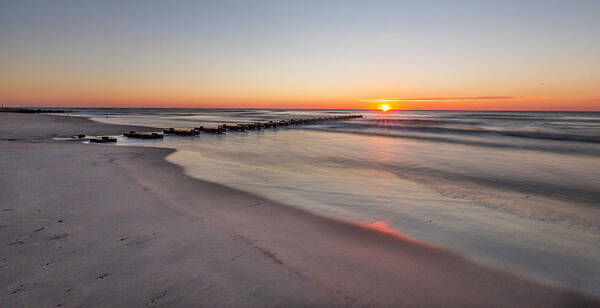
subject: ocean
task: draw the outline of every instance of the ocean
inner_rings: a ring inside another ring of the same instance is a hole
[[[416,111],[318,110],[199,109],[76,109],[72,115],[88,116],[97,121],[116,124],[190,128],[199,126],[214,127],[224,123],[228,124],[345,114],[361,114],[364,118],[321,122],[301,126],[228,133],[221,135],[203,134],[193,137],[166,136],[163,140],[138,140],[119,137],[117,145],[164,147],[177,149],[167,160],[183,167],[190,176],[247,191],[322,215],[357,223],[385,226],[414,239],[452,250],[484,263],[503,268],[553,284],[574,288],[600,297],[600,112]]]

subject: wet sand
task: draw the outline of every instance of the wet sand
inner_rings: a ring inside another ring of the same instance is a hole
[[[470,305],[503,307],[526,306],[598,306],[599,302],[571,291],[545,285],[514,274],[483,266],[452,252],[408,239],[381,224],[369,227],[322,217],[231,188],[190,178],[178,167],[163,160],[172,151],[167,149],[85,144],[71,141],[48,141],[49,137],[71,136],[77,134],[118,134],[128,130],[153,130],[97,123],[86,119],[38,114],[0,114],[0,307],[51,306],[221,306],[463,306]]]

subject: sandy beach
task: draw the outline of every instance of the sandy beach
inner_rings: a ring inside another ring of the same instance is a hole
[[[456,253],[410,239],[382,225],[366,226],[319,216],[239,190],[189,177],[177,166],[166,161],[165,157],[174,151],[169,149],[86,144],[76,141],[55,141],[51,137],[67,137],[78,134],[111,135],[130,130],[147,131],[158,130],[152,128],[102,124],[83,118],[36,114],[0,113],[0,307],[211,306],[408,306],[579,307],[599,306],[598,300],[573,291],[543,284],[520,275],[484,266]]]

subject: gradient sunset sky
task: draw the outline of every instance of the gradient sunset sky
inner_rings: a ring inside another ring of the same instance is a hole
[[[287,108],[372,108],[386,101],[393,109],[595,110],[600,112],[600,1],[238,1],[18,1],[0,1],[0,103],[11,106],[197,107]]]

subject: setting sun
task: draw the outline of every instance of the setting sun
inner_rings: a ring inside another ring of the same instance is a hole
[[[384,104],[385,105],[381,105],[379,109],[384,112],[387,112],[390,108],[389,106]]]

